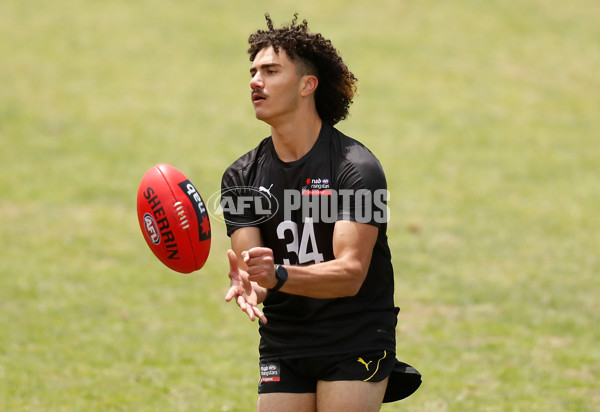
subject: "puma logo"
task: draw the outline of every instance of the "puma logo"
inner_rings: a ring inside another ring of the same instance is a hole
[[[366,367],[367,371],[369,371],[369,366],[372,362],[373,361],[369,361],[368,363],[363,360],[362,357],[360,357],[357,359],[357,363],[358,362],[362,364]]]
[[[268,189],[263,186],[260,186],[259,188],[259,192],[264,192],[268,194],[270,199],[272,196],[270,192],[271,189],[273,185],[272,183]]]

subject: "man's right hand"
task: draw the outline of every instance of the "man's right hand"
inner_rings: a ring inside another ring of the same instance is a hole
[[[230,281],[230,287],[224,299],[228,302],[235,298],[237,304],[243,312],[247,314],[252,322],[258,317],[264,323],[268,323],[264,313],[258,308],[258,297],[256,292],[253,287],[252,282],[249,281],[247,272],[239,268],[237,256],[234,251],[230,249],[227,253],[230,265],[229,275]]]

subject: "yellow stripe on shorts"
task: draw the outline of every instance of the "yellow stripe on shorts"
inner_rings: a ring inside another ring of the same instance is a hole
[[[378,360],[376,368],[374,372],[371,376],[364,380],[364,382],[366,382],[373,378],[377,373],[379,368],[379,365],[382,360],[386,358],[387,354],[387,353],[384,349],[384,352],[383,357]]]

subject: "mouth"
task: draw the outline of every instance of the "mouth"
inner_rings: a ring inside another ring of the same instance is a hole
[[[257,91],[253,91],[251,95],[252,102],[255,104],[257,104],[265,100],[266,100],[266,95],[265,95],[262,93]]]

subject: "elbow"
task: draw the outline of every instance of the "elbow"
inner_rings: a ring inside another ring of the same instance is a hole
[[[363,283],[359,284],[355,282],[356,283],[352,285],[348,285],[342,297],[353,297],[357,295]]]
[[[354,267],[348,268],[347,272],[347,280],[344,284],[343,297],[352,297],[357,295],[362,287],[363,284],[366,277],[368,268],[366,268],[361,265],[355,265]]]

